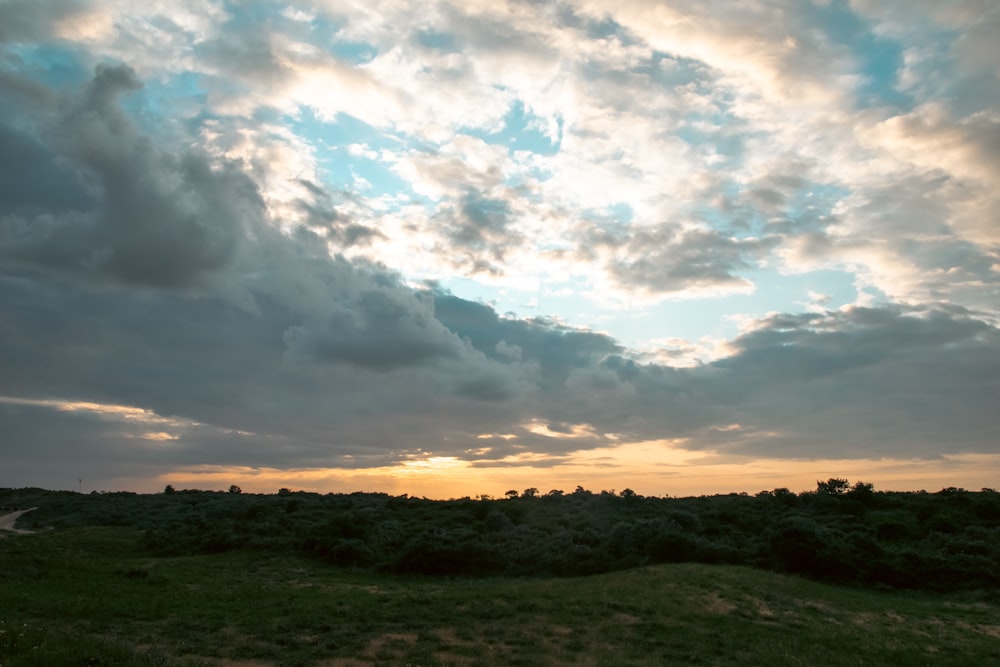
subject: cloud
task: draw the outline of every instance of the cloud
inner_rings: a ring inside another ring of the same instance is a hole
[[[863,131],[863,140],[882,149],[887,158],[893,158],[910,170],[923,172],[925,180],[934,176],[951,179],[946,187],[938,188],[940,194],[935,199],[947,208],[940,217],[961,238],[984,245],[996,245],[1000,238],[986,211],[1000,203],[994,188],[1000,179],[1000,120],[985,112],[978,112],[957,120],[940,104],[932,103],[918,107],[909,113],[897,115]]]
[[[83,0],[59,0],[41,3],[28,0],[11,0],[0,5],[0,43],[4,42],[41,40],[53,36],[55,24],[81,14],[86,4]]]
[[[56,112],[44,132],[63,161],[74,167],[79,179],[73,184],[64,165],[55,184],[76,204],[94,204],[60,214],[59,210],[32,214],[6,219],[5,252],[8,258],[94,275],[107,275],[123,281],[156,286],[189,286],[228,263],[238,250],[244,227],[249,229],[262,224],[261,202],[255,186],[241,171],[228,164],[213,165],[206,154],[196,150],[168,152],[151,145],[118,107],[118,97],[141,87],[132,70],[123,66],[100,66],[81,93]],[[43,148],[34,148],[28,158],[43,165],[46,161]],[[35,195],[35,206],[59,202],[59,198]],[[21,138],[22,145],[30,145],[30,140]]]
[[[57,198],[39,197],[38,205],[56,203],[56,211],[39,212],[32,224],[47,216],[55,221],[54,232],[3,237],[4,279],[5,391],[26,396],[85,397],[189,418],[218,429],[251,433],[261,443],[299,436],[310,453],[334,420],[340,421],[345,448],[330,456],[359,456],[372,446],[391,459],[393,450],[434,442],[440,433],[423,424],[406,444],[386,429],[409,417],[385,419],[371,413],[381,407],[376,393],[420,424],[432,417],[420,411],[449,413],[452,401],[504,402],[519,394],[524,373],[516,364],[502,364],[481,354],[436,319],[432,299],[404,286],[395,275],[377,266],[330,257],[321,238],[304,231],[287,236],[271,225],[253,181],[234,165],[214,166],[205,154],[176,157],[128,124],[116,102],[116,91],[135,84],[131,71],[100,69],[65,118],[90,121],[71,143],[54,130],[50,139],[96,183],[94,210],[59,215]],[[209,234],[226,234],[225,252],[218,261],[204,261],[212,247],[198,225]],[[180,443],[203,442],[206,457],[213,457],[213,432],[188,432]],[[82,261],[98,253],[96,249],[110,249],[96,264]],[[383,387],[386,373],[398,373],[391,387]]]
[[[157,466],[249,466],[263,469],[376,468],[433,457],[472,465],[558,465],[577,453],[667,440],[675,449],[766,458],[929,457],[996,449],[993,397],[998,395],[996,184],[1000,180],[994,59],[987,57],[998,13],[976,3],[928,4],[922,14],[892,3],[491,3],[434,3],[415,14],[411,2],[311,2],[299,12],[212,2],[135,5],[96,1],[0,4],[0,153],[0,218],[0,382],[4,459],[32,471],[63,456],[65,476],[91,456],[120,476],[146,474]],[[744,329],[707,313],[696,344],[674,335],[678,312],[665,308],[681,297],[715,299],[705,312],[739,314]],[[819,269],[834,269],[854,282],[862,308],[824,282]],[[503,309],[529,300],[566,317],[519,318]],[[595,325],[606,321],[626,334],[662,341],[633,350]],[[69,412],[57,405],[98,406]]]
[[[434,359],[454,359],[460,355],[462,343],[435,320],[430,304],[425,301],[422,309],[409,292],[394,285],[378,285],[362,291],[352,302],[334,304],[324,312],[325,319],[312,326],[308,324],[293,326],[285,332],[284,339],[289,357],[296,363],[348,363],[378,370],[390,370],[400,367],[420,365]]]
[[[338,248],[347,248],[357,245],[367,245],[378,239],[387,238],[378,229],[358,223],[347,213],[339,209],[335,201],[335,195],[312,181],[300,178],[295,180],[299,186],[297,194],[302,195],[295,199],[289,211],[272,205],[271,209],[278,208],[277,214],[285,213],[289,217],[299,218],[301,224],[313,232],[327,239],[329,243]]]
[[[67,165],[58,163],[55,154],[36,138],[7,126],[0,125],[0,152],[8,157],[0,167],[0,203],[3,207],[0,215],[23,218],[30,217],[44,210],[63,213],[74,210],[88,209],[93,206],[93,199],[77,180],[72,170]]]
[[[753,284],[735,273],[750,269],[765,256],[768,250],[776,245],[776,239],[734,238],[714,230],[692,229],[683,231],[672,225],[661,225],[651,229],[642,228],[631,234],[610,262],[610,271],[618,282],[628,287],[638,287],[654,293],[697,293],[701,294],[734,291],[752,291]]]
[[[480,193],[470,190],[465,193],[455,206],[446,205],[437,214],[445,218],[444,233],[450,252],[467,256],[473,273],[488,272],[499,273],[507,251],[524,240],[510,228],[514,215],[509,200],[485,197]]]
[[[813,457],[826,453],[832,456],[861,456],[866,451],[888,456],[902,454],[932,456],[945,452],[969,451],[988,452],[991,427],[984,406],[997,387],[992,373],[996,366],[997,330],[971,313],[955,307],[867,308],[854,307],[828,314],[776,315],[755,323],[753,328],[731,343],[734,354],[711,365],[723,374],[712,390],[712,398],[730,406],[733,420],[761,431],[781,434],[763,438],[748,437],[746,443],[733,445],[752,452]]]
[[[48,275],[6,273],[3,282],[3,391],[6,395],[84,397],[94,403],[130,405],[207,426],[183,429],[169,444],[174,458],[129,449],[122,461],[167,460],[189,464],[239,462],[244,465],[282,467],[385,465],[417,450],[478,461],[482,454],[468,453],[481,433],[512,433],[517,437],[492,441],[490,459],[526,452],[556,454],[623,442],[669,437],[690,448],[708,448],[766,457],[933,456],[942,451],[991,451],[995,431],[991,400],[997,391],[999,334],[973,314],[953,309],[852,309],[842,312],[765,318],[730,344],[729,357],[682,370],[636,362],[610,337],[538,321],[502,319],[492,308],[438,292],[432,300],[346,264],[317,258],[306,274],[329,277],[322,292],[282,305],[278,282],[254,287],[259,311],[250,314],[219,299],[91,288],[81,291]],[[10,446],[44,437],[58,451],[60,436],[36,418],[6,422]],[[122,435],[103,421],[93,426],[74,418],[75,446]],[[306,305],[325,294],[326,329],[302,329]],[[557,434],[588,423],[576,438],[555,438],[527,427],[540,423]],[[316,347],[288,338],[288,331],[308,331]],[[354,281],[362,298],[353,301],[342,293]],[[350,313],[352,323],[332,319]],[[737,422],[740,430],[717,429]]]
[[[660,51],[702,61],[736,79],[736,86],[747,82],[767,97],[775,97],[792,106],[837,102],[842,87],[833,84],[848,70],[851,54],[828,36],[822,17],[811,13],[808,6],[793,2],[747,3],[736,6],[715,2],[693,4],[679,0],[652,4],[632,0],[611,4],[596,0],[583,5],[587,13],[612,19]]]

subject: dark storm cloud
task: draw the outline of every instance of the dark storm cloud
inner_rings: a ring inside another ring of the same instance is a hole
[[[304,229],[286,236],[264,223],[265,207],[250,179],[235,167],[190,151],[178,155],[136,129],[117,105],[120,92],[138,87],[132,72],[124,68],[103,68],[42,136],[15,136],[40,170],[68,160],[81,190],[93,198],[86,210],[64,212],[63,198],[40,192],[32,204],[43,209],[30,218],[6,216],[0,246],[0,331],[3,335],[1,395],[32,398],[49,397],[139,407],[203,424],[201,428],[183,428],[163,445],[175,464],[240,462],[250,465],[347,465],[346,455],[378,464],[394,459],[408,449],[440,444],[442,434],[450,430],[469,432],[498,419],[480,405],[513,401],[530,381],[531,369],[487,358],[436,319],[431,295],[415,293],[385,268],[328,256],[325,241]],[[76,419],[81,428],[115,436],[108,423]],[[62,188],[68,177],[47,179],[40,187]],[[211,238],[228,239],[213,259]],[[9,443],[26,443],[34,434],[12,434]],[[22,193],[3,209],[23,208]],[[134,265],[112,262],[124,252]],[[135,457],[147,459],[146,450],[134,449]],[[498,409],[500,424],[511,417]]]
[[[466,384],[479,393],[468,400],[500,400],[505,397],[489,389],[490,372],[503,376],[503,370],[467,354],[456,337],[436,324],[442,339],[453,343],[446,356],[452,367],[436,368],[440,360],[426,354],[427,336],[422,340],[411,330],[390,340],[373,336],[357,357],[303,359],[301,351],[287,346],[288,331],[302,331],[304,315],[299,304],[284,305],[263,290],[255,292],[256,312],[246,311],[221,298],[97,286],[81,288],[51,274],[6,274],[0,282],[0,330],[5,344],[0,352],[0,396],[52,397],[140,407],[206,425],[204,430],[155,426],[151,430],[177,431],[178,441],[163,445],[174,454],[174,463],[226,463],[253,465],[342,465],[342,456],[377,453],[382,462],[393,459],[392,451],[430,445],[444,427],[449,409],[460,410]],[[5,441],[10,446],[23,446],[35,436],[30,429]],[[357,331],[322,331],[343,340]],[[342,298],[331,285],[329,299],[333,303]],[[370,317],[359,302],[356,318]],[[223,436],[225,431],[243,431],[248,436]],[[67,448],[88,439],[65,440]],[[354,282],[371,286],[363,277],[353,276]],[[101,433],[116,431],[101,421]],[[94,424],[80,423],[81,430],[95,429]],[[409,356],[395,347],[402,342]],[[353,279],[349,268],[342,277]]]
[[[385,287],[374,286],[357,295],[357,299],[350,302],[334,304],[325,314],[325,318],[313,326],[305,325],[292,327],[285,333],[285,342],[294,358],[305,354],[307,363],[326,362],[341,362],[378,370],[391,370],[399,367],[421,365],[436,358],[455,359],[461,355],[462,343],[435,319],[429,303],[421,305],[409,291],[390,285]]]
[[[93,480],[107,480],[118,475],[134,478],[155,477],[157,461],[148,455],[153,448],[142,447],[142,442],[123,436],[123,430],[118,426],[76,414],[56,411],[49,408],[0,405],[0,452],[4,457],[4,484],[43,484],[49,488],[76,489],[82,478],[90,489]]]
[[[0,155],[5,156],[0,165],[0,217],[12,214],[23,216],[32,216],[43,211],[61,213],[71,210],[85,210],[93,207],[95,201],[80,184],[72,170],[67,165],[58,163],[55,154],[33,136],[0,124]]]
[[[500,362],[507,361],[514,355],[520,361],[530,360],[538,364],[540,388],[544,390],[561,390],[575,370],[589,367],[610,355],[622,352],[621,346],[607,335],[563,327],[543,319],[529,320],[515,320],[502,318],[491,306],[462,299],[446,293],[436,293],[435,298],[436,317],[446,326],[464,339],[468,340],[475,349]]]
[[[1000,390],[1000,333],[973,313],[953,306],[856,308],[822,314],[774,315],[759,321],[756,328],[733,340],[730,357],[694,368],[674,368],[636,362],[606,337],[501,320],[487,307],[440,296],[439,316],[455,329],[477,334],[471,339],[484,349],[497,340],[516,341],[521,358],[537,360],[544,393],[534,413],[546,417],[552,431],[565,434],[573,424],[590,423],[598,433],[614,433],[625,439],[688,438],[689,447],[718,449],[766,457],[819,458],[868,457],[936,457],[943,453],[994,451],[997,432],[991,402]],[[556,452],[568,442],[537,438],[531,451]],[[598,438],[570,441],[569,446],[595,446],[602,443]]]
[[[189,286],[228,263],[238,250],[244,230],[262,225],[262,203],[254,183],[232,164],[212,164],[206,155],[195,149],[174,152],[160,148],[139,132],[118,105],[119,97],[142,86],[131,69],[123,66],[98,66],[92,80],[43,127],[50,148],[37,146],[27,151],[37,169],[48,169],[58,176],[49,184],[35,186],[53,189],[52,202],[68,199],[81,203],[85,189],[94,201],[93,206],[61,215],[57,209],[8,221],[2,252],[6,257],[76,272],[110,276],[123,281],[156,286]],[[65,170],[56,170],[47,151],[59,151],[60,157],[74,167],[78,177],[75,189]],[[3,208],[25,204],[12,195],[0,204]],[[33,194],[36,205],[49,200],[43,191]],[[21,146],[31,146],[31,140],[22,137]]]
[[[968,451],[993,452],[997,430],[990,405],[1000,389],[1000,337],[997,330],[963,309],[954,306],[859,308],[821,315],[776,316],[760,321],[760,327],[734,340],[734,355],[710,366],[716,375],[706,386],[708,400],[726,406],[733,422],[751,426],[768,436],[750,434],[744,441],[735,433],[733,446],[757,453],[808,457],[893,456],[936,456],[942,453]]]
[[[46,270],[113,276],[123,282],[170,288],[189,286],[214,273],[219,282],[237,282],[259,313],[286,319],[270,339],[294,357],[310,349],[319,360],[346,360],[357,365],[384,369],[436,356],[457,357],[461,342],[437,323],[424,304],[382,269],[362,273],[337,260],[317,260],[325,251],[311,238],[286,239],[263,224],[264,208],[253,182],[233,164],[214,163],[194,150],[173,154],[139,133],[118,106],[119,94],[139,87],[131,69],[119,67],[99,67],[94,78],[47,132],[51,147],[29,136],[11,133],[9,143],[20,146],[35,173],[60,175],[37,182],[38,193],[9,192],[0,205],[3,210],[49,206],[32,217],[5,217],[0,257],[7,261],[11,288],[29,283],[45,287],[46,298],[31,298],[15,289],[6,303],[25,306],[7,320],[14,335],[16,314],[55,318],[62,307],[72,313],[74,305],[61,302],[60,282]],[[197,311],[204,305],[165,291],[154,313],[192,321],[223,327],[194,327],[184,338],[204,336],[207,343],[257,329],[238,322],[239,307],[209,317]],[[53,167],[55,150],[72,163],[95,201],[89,209],[62,214],[67,191],[83,202],[83,187]],[[126,304],[131,293],[111,294],[98,290],[90,295],[92,312],[108,311],[100,331],[109,337],[97,344],[106,346],[114,335],[114,298]],[[242,245],[248,245],[243,261],[259,273],[281,273],[273,283],[255,284],[233,264]],[[332,286],[343,301],[314,294],[315,302],[303,297],[310,289]],[[118,322],[123,334],[146,328],[141,322]],[[21,323],[29,331],[33,322]]]
[[[205,425],[200,427],[150,426],[148,430],[173,432],[178,439],[155,443],[106,420],[75,418],[76,438],[40,419],[20,419],[6,423],[8,447],[43,437],[53,457],[62,446],[134,464],[230,464],[283,467],[388,463],[419,447],[436,454],[481,458],[465,450],[489,444],[491,460],[525,451],[551,456],[610,443],[603,434],[615,433],[626,439],[692,438],[689,445],[767,456],[823,457],[936,455],[943,451],[992,451],[996,429],[991,398],[1000,390],[1000,335],[967,312],[942,310],[857,309],[839,314],[771,317],[736,341],[732,357],[697,368],[677,369],[635,362],[608,336],[563,328],[548,322],[501,319],[492,308],[438,292],[431,303],[396,286],[396,313],[414,309],[433,316],[423,331],[402,327],[388,339],[377,335],[358,358],[318,358],[307,364],[288,363],[285,336],[301,323],[301,305],[279,303],[277,281],[255,293],[257,312],[248,312],[218,299],[73,286],[48,274],[7,274],[0,283],[2,394],[82,398],[108,404],[136,405]],[[330,260],[333,268],[309,267],[329,277],[327,300],[345,304],[339,287],[378,285],[355,268]],[[533,419],[547,425],[550,432],[567,436],[577,424],[589,424],[593,435],[561,439],[526,432],[522,426]],[[438,327],[447,353],[435,356],[419,346]],[[475,439],[481,433],[514,433],[517,439]],[[351,328],[323,330],[333,336],[357,335]],[[361,318],[368,306],[364,300],[352,303]],[[387,362],[371,362],[383,344]],[[417,351],[405,359],[393,346]]]

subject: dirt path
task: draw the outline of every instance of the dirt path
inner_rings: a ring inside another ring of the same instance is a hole
[[[30,509],[21,510],[0,516],[0,531],[6,531],[21,534],[26,534],[33,531],[24,530],[15,528],[15,523],[20,516],[25,513],[33,510],[37,508],[28,508]]]

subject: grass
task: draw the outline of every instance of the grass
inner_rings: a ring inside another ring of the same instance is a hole
[[[667,565],[576,579],[441,579],[388,576],[338,569],[299,557],[268,553],[232,552],[218,555],[152,558],[137,548],[138,534],[128,529],[90,527],[0,538],[0,667],[31,665],[217,665],[225,667],[262,667],[266,665],[720,665],[967,665],[1000,664],[1000,604],[994,594],[947,596],[839,588],[745,568],[697,565]]]

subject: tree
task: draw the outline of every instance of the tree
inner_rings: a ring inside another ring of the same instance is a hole
[[[228,492],[232,494],[238,494],[242,493],[242,489],[238,486],[234,484],[230,486]]]
[[[538,489],[534,487],[529,487],[522,492],[524,497],[532,498],[536,497],[538,493]]]
[[[831,478],[825,482],[821,481],[817,481],[817,493],[836,496],[845,494],[849,490],[850,486],[848,479],[835,478]]]
[[[493,510],[485,517],[484,522],[486,529],[492,532],[504,532],[513,528],[513,524],[509,517],[504,513],[499,511]]]
[[[517,490],[512,489],[505,492],[505,496],[509,499],[514,499],[518,498],[519,494]]]
[[[795,506],[798,502],[798,496],[786,487],[779,487],[774,489],[770,492],[772,497],[781,504],[787,507]]]
[[[167,484],[164,489],[164,493],[166,494],[170,494],[175,493],[175,489],[172,485],[168,484]]]
[[[874,496],[874,484],[858,481],[853,486],[847,493],[847,496],[863,502],[871,501]]]

